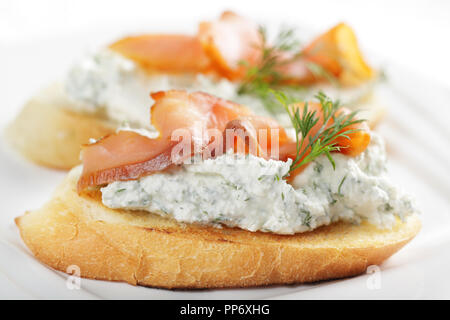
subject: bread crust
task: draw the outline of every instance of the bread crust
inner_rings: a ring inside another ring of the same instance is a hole
[[[6,131],[7,138],[16,149],[27,158],[38,164],[52,168],[68,170],[80,163],[79,153],[81,145],[88,143],[90,138],[98,139],[117,130],[117,124],[106,120],[97,115],[79,113],[72,111],[71,103],[65,95],[60,84],[54,84],[43,91],[27,103],[16,118],[8,127]],[[363,118],[368,119],[369,123],[372,128],[383,118],[386,110],[369,94],[364,104]]]
[[[289,236],[247,231],[235,228],[218,228],[181,224],[154,214],[144,212],[110,209],[102,205],[98,198],[92,195],[80,197],[76,192],[76,183],[80,169],[75,167],[69,174],[48,203],[38,210],[30,212],[16,219],[22,239],[38,260],[53,268],[65,272],[70,265],[78,265],[82,277],[114,281],[123,281],[135,285],[168,288],[211,288],[242,287],[310,282],[352,276],[365,272],[368,266],[380,264],[411,240],[420,231],[420,220],[414,215],[404,223],[399,221],[392,230],[380,230],[366,223],[356,225],[337,223],[309,232]]]
[[[12,123],[6,129],[6,137],[13,147],[24,156],[37,164],[53,168],[68,170],[80,163],[80,155],[81,145],[88,143],[90,138],[98,139],[105,135],[113,133],[117,126],[116,124],[102,119],[101,117],[72,111],[71,103],[65,95],[60,84],[53,84],[28,101]]]

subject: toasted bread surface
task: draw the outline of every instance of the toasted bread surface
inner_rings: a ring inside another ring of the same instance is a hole
[[[76,192],[76,183],[81,168],[74,168],[58,188],[50,201],[39,210],[28,212],[15,220],[23,240],[38,260],[57,270],[64,271],[71,265],[79,266],[82,277],[115,281],[124,281],[134,285],[170,288],[206,288],[239,287],[310,282],[351,276],[363,273],[369,265],[380,264],[412,239],[420,231],[420,222],[416,216],[412,216],[405,222],[398,222],[391,230],[381,230],[367,223],[357,225],[337,223],[309,232],[289,236],[258,232],[251,232],[235,228],[218,228],[184,224],[143,211],[114,210],[103,206],[97,196],[79,196]]]
[[[65,95],[60,84],[54,84],[41,92],[26,104],[13,122],[6,129],[7,138],[15,148],[27,158],[38,164],[53,168],[69,170],[80,163],[80,145],[88,143],[90,138],[97,139],[114,132],[117,127],[117,123],[108,121],[97,115],[80,113],[72,111],[71,102]],[[362,107],[366,110],[361,115],[369,121],[370,126],[373,127],[384,117],[385,109],[369,94]]]
[[[39,94],[28,101],[16,118],[6,129],[6,136],[11,145],[27,158],[38,164],[53,168],[67,170],[80,163],[80,155],[81,145],[88,143],[90,138],[98,139],[105,135],[112,133],[116,129],[116,125],[97,116],[71,111],[71,103],[65,95],[59,84],[54,84],[44,90]]]

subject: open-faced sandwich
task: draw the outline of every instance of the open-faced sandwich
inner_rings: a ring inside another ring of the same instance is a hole
[[[291,135],[273,118],[255,115],[248,107],[204,93],[170,90],[152,93],[151,124],[156,130],[120,128],[112,134],[82,147],[82,165],[72,169],[47,204],[16,219],[22,238],[37,259],[57,270],[66,271],[71,264],[78,266],[83,277],[127,282],[132,284],[169,288],[247,287],[261,285],[297,283],[344,277],[363,273],[369,265],[381,263],[410,241],[420,230],[416,207],[410,197],[397,188],[388,178],[383,140],[352,112],[320,93],[314,102],[296,104],[284,94],[272,91],[289,118],[296,134]]]
[[[289,120],[281,109],[273,108],[274,103],[266,93],[268,87],[286,90],[300,99],[312,98],[318,87],[349,105],[367,110],[365,117],[372,126],[381,118],[382,108],[370,98],[372,89],[378,78],[376,72],[366,64],[358,48],[355,35],[350,27],[344,24],[339,24],[304,46],[300,46],[292,30],[283,30],[270,41],[264,29],[232,12],[225,12],[217,21],[200,23],[197,35],[163,34],[140,35],[122,39],[82,59],[70,69],[64,81],[52,85],[30,100],[7,130],[10,142],[26,157],[40,164],[56,168],[68,169],[80,163],[79,155],[80,145],[87,143],[90,138],[96,139],[113,132],[126,121],[130,127],[154,130],[148,121],[149,92],[173,89],[185,89],[191,91],[202,91],[251,106],[256,114],[274,117],[284,125],[289,125]]]

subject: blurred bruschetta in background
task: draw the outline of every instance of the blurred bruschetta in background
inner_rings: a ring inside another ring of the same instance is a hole
[[[145,128],[151,130],[148,107],[152,105],[151,92],[173,89],[185,89],[189,91],[201,91],[244,104],[257,114],[272,117],[285,126],[290,125],[285,113],[273,107],[275,103],[267,96],[267,90],[271,88],[287,90],[299,99],[309,99],[320,89],[340,100],[350,108],[361,108],[365,110],[363,114],[372,128],[382,117],[384,109],[374,97],[373,90],[377,82],[377,72],[366,63],[358,47],[355,34],[350,27],[342,23],[335,26],[304,46],[298,45],[293,30],[281,31],[273,40],[253,22],[232,12],[224,12],[217,20],[200,23],[197,35],[167,34],[140,35],[123,38],[75,63],[62,81],[53,84],[29,100],[6,131],[8,139],[17,150],[27,158],[41,165],[61,169],[68,169],[80,163],[79,154],[81,145],[111,133],[124,124],[133,128]]]

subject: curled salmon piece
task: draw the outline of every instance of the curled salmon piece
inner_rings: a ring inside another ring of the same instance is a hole
[[[369,144],[371,139],[370,134],[370,130],[366,122],[358,123],[346,127],[344,130],[349,130],[354,131],[347,134],[348,139],[344,137],[338,137],[335,139],[336,145],[340,147],[340,153],[350,156],[354,157],[360,154],[365,151]],[[340,112],[344,114],[350,114],[350,110],[341,107]]]
[[[78,191],[80,192],[88,187],[102,185],[113,181],[138,179],[144,172],[154,172],[161,171],[167,168],[171,165],[171,151],[175,143],[164,139],[150,139],[137,133],[130,131],[121,131],[117,133],[107,136],[93,144],[82,146],[82,155],[83,171],[78,183]]]
[[[153,35],[143,35],[124,38],[110,45],[109,48],[138,63],[148,71],[159,71],[175,73],[189,72],[196,73],[205,73],[209,71],[211,66],[210,60],[203,49],[202,45],[197,37],[185,35],[172,35],[157,34]]]
[[[164,136],[168,134],[167,138],[177,132],[178,128],[187,129],[197,146],[193,146],[193,153],[201,152],[204,147],[220,137],[234,136],[234,142],[227,146],[223,138],[209,146],[217,148],[214,155],[226,151],[227,147],[235,147],[240,138],[248,147],[252,142],[259,152],[254,154],[270,158],[272,144],[283,144],[290,141],[283,127],[273,118],[254,115],[247,107],[201,92],[190,94],[184,91],[172,90],[158,92],[150,96],[156,101],[151,110],[152,125]]]
[[[338,134],[348,131],[352,131],[345,134],[348,138],[341,136],[335,138],[332,143],[339,148],[339,153],[354,157],[365,151],[369,144],[371,138],[369,128],[365,122],[360,122],[344,127]],[[314,102],[308,102],[308,110],[313,112],[315,111],[318,117],[318,121],[309,132],[307,137],[303,137],[304,141],[308,141],[309,137],[314,137],[324,125],[323,111],[320,103]],[[297,155],[297,147],[296,142],[290,142],[280,145],[280,160],[286,161],[288,158],[295,159]],[[292,171],[288,179],[290,180],[303,171],[307,164]],[[299,109],[301,115],[305,105],[303,102],[289,106],[294,109]],[[342,114],[346,115],[351,114],[349,110],[343,107],[336,112],[337,117]],[[299,152],[301,154],[307,146],[307,143],[303,143]],[[325,129],[333,124],[333,119],[330,119],[325,126]],[[309,154],[310,150],[307,150],[300,161]]]
[[[158,92],[151,95],[155,102],[151,110],[152,123],[159,133],[158,137],[153,139],[131,131],[120,131],[104,138],[93,144],[83,146],[82,153],[83,172],[78,182],[78,191],[80,192],[89,187],[97,186],[120,180],[133,180],[152,173],[164,170],[174,165],[182,163],[187,157],[200,153],[208,157],[216,156],[226,150],[222,138],[227,129],[235,129],[236,121],[247,121],[256,131],[265,128],[271,130],[276,130],[281,141],[286,142],[288,138],[283,128],[274,119],[255,116],[244,106],[200,92],[190,93],[180,90],[171,90],[163,92]],[[264,154],[268,154],[267,145],[259,146],[259,137],[256,137],[257,148]],[[216,142],[209,148],[211,142]]]
[[[200,92],[189,93],[183,90],[171,90],[167,91],[162,91],[151,94],[152,99],[155,101],[151,111],[152,124],[161,135],[169,137],[174,131],[181,128],[188,129],[192,131],[199,131],[200,128],[204,131],[210,128],[216,128],[222,131],[228,122],[241,116],[251,115],[252,113],[248,108],[239,104],[216,97],[206,93]]]
[[[347,86],[357,85],[371,79],[374,75],[374,70],[366,63],[358,46],[356,35],[350,27],[344,23],[340,23],[318,37],[305,47],[297,59],[281,67],[280,71],[293,82],[306,83],[313,83],[324,79],[311,71],[307,64],[313,63],[319,66],[338,80],[340,84]]]
[[[277,57],[280,63],[277,69],[283,76],[283,82],[287,84],[311,84],[326,80],[319,72],[314,72],[312,68],[315,64],[338,80],[341,85],[348,86],[357,85],[370,79],[374,76],[374,71],[365,61],[359,48],[354,31],[347,24],[341,23],[317,37],[299,53],[278,52]],[[242,80],[245,76],[249,66],[257,66],[262,58],[262,50],[263,40],[256,24],[232,12],[224,12],[218,21],[210,22],[204,22],[200,24],[198,37],[216,69],[224,76],[232,80]],[[245,60],[245,66],[241,62]]]
[[[235,153],[250,154],[267,159],[271,158],[278,160],[279,156],[279,146],[291,142],[284,129],[274,119],[258,116],[248,116],[246,117],[240,117],[227,123],[227,125],[223,133],[223,141],[227,142],[232,140],[232,146]],[[222,149],[223,153],[228,149],[225,145]]]
[[[215,67],[225,77],[231,80],[237,80],[243,78],[246,72],[246,67],[240,63],[244,61],[249,65],[255,65],[261,60],[261,49],[262,39],[256,24],[245,18],[230,11],[225,11],[218,20],[210,22],[203,22],[199,24],[198,37],[207,55],[208,55]]]

